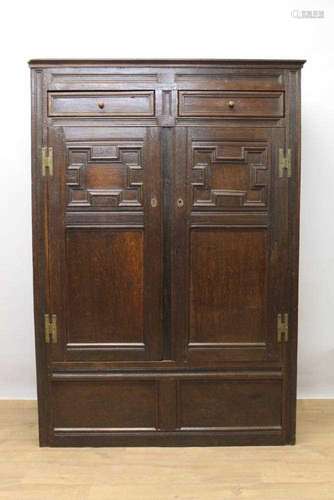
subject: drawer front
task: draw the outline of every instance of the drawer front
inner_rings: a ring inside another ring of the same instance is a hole
[[[179,91],[179,103],[178,114],[182,117],[208,117],[206,118],[225,117],[266,118],[274,118],[278,119],[284,116],[284,92],[242,92],[238,91],[234,92],[216,91]]]
[[[149,117],[154,116],[155,112],[154,99],[154,91],[111,91],[109,92],[49,92],[48,99],[48,115],[52,117],[67,116],[96,116],[119,117],[131,116],[140,117]]]

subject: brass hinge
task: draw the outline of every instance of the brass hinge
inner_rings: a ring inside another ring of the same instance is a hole
[[[44,315],[45,327],[45,342],[48,343],[57,343],[57,319],[56,314],[46,314]]]
[[[279,178],[284,177],[284,172],[286,172],[286,177],[291,177],[291,172],[292,174],[291,167],[291,151],[290,147],[287,151],[287,155],[285,157],[283,148],[279,148]]]
[[[278,343],[287,342],[288,342],[289,335],[288,328],[288,313],[284,313],[286,314],[278,314],[277,317],[277,339]]]
[[[47,175],[52,176],[53,174],[53,148],[51,147],[42,147],[42,175],[45,176]]]

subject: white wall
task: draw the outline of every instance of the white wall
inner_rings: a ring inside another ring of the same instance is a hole
[[[110,1],[79,2],[59,0],[52,3],[44,1],[13,1],[1,3],[1,100],[0,130],[1,146],[0,185],[1,242],[0,249],[0,398],[34,398],[36,393],[33,335],[31,243],[30,164],[30,86],[27,60],[31,58],[74,58],[168,57],[213,58],[304,58],[308,60],[303,71],[302,98],[302,192],[301,223],[299,380],[299,397],[334,397],[334,138],[334,101],[333,97],[334,75],[334,5],[332,1],[248,2],[237,0],[227,2],[207,0],[203,2],[187,1]],[[325,10],[325,18],[300,20],[291,18],[291,9]]]

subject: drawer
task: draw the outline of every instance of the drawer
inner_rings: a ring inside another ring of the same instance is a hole
[[[77,117],[84,116],[126,117],[124,116],[147,117],[154,116],[155,112],[154,99],[154,91],[110,91],[108,92],[49,92],[48,97],[48,115],[52,117],[71,116]]]
[[[233,92],[217,91],[179,91],[178,108],[178,114],[182,117],[205,117],[209,118],[220,117],[271,118],[278,119],[284,116],[284,92],[243,92],[237,91]]]

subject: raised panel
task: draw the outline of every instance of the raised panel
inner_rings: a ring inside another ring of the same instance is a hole
[[[49,92],[48,97],[48,114],[52,117],[70,116],[113,117],[131,116],[146,117],[154,116],[154,91],[112,91],[110,92]]]
[[[267,277],[268,255],[268,237],[267,230],[250,228],[242,229],[232,228],[233,229],[192,229],[191,233],[190,298],[190,330],[188,347],[259,347],[264,347],[265,343],[267,323]]]
[[[257,118],[274,118],[278,119],[284,116],[284,92],[246,92],[192,91],[179,91],[179,116],[188,117],[205,117],[212,118],[216,117]]]
[[[88,432],[100,431],[151,430],[156,429],[157,397],[156,384],[154,380],[145,381],[141,380],[124,380],[120,379],[115,380],[99,381],[58,381],[53,383],[52,391],[53,411],[53,421],[54,431],[71,432],[75,431]]]
[[[67,272],[67,349],[119,348],[144,349],[143,290],[143,232],[138,230],[88,229],[67,229],[66,246]]]
[[[142,207],[143,201],[143,142],[109,142],[104,143],[69,143],[67,150],[67,207],[72,208],[83,208],[97,210],[105,210],[125,208],[135,208]]]
[[[217,379],[207,380],[180,380],[179,395],[180,406],[179,411],[179,424],[181,429],[214,430],[236,431],[259,430],[280,430],[282,426],[282,380],[243,380],[241,376],[239,380],[221,380]]]
[[[270,150],[269,144],[232,141],[207,142],[193,141],[192,146],[192,205],[196,210],[209,209],[227,210],[242,209],[251,210],[258,209],[262,210],[268,208],[268,200]]]

